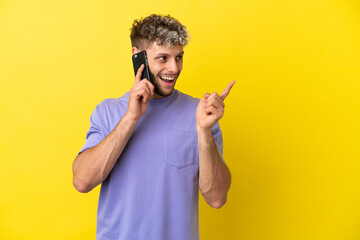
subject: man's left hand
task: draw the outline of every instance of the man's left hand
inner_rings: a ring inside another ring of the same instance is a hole
[[[203,130],[210,129],[211,129],[214,124],[223,117],[224,110],[225,104],[224,106],[224,101],[230,92],[231,89],[235,83],[235,81],[231,81],[225,89],[220,95],[220,96],[215,92],[214,91],[211,95],[207,92],[200,101],[197,107],[196,114],[197,128],[199,128]]]

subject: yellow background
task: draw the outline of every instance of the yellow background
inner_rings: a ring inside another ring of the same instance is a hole
[[[211,208],[200,197],[200,237],[207,240],[224,239],[267,240],[351,240],[360,239],[360,113],[360,2],[355,0],[304,0],[182,1],[139,1],[2,0],[0,4],[0,171],[1,196],[0,201],[0,239],[95,239],[96,216],[99,187],[87,194],[78,193],[72,186],[72,161],[84,143],[90,116],[96,105],[105,98],[122,96],[134,83],[129,32],[133,19],[153,13],[170,13],[188,27],[192,39],[185,51],[183,72],[177,84],[177,89],[200,98],[205,92],[222,91],[231,80],[237,81],[226,101],[225,117],[220,121],[224,137],[224,157],[232,173],[232,185],[226,205],[219,210]]]

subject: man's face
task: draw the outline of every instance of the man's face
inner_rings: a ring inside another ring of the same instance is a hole
[[[156,98],[168,96],[172,94],[176,82],[182,69],[183,61],[183,48],[181,45],[171,46],[159,46],[155,41],[146,50],[151,78],[150,81],[155,87],[155,94],[157,94]]]

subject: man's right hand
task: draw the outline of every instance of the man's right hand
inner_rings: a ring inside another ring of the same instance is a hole
[[[154,87],[152,83],[147,79],[142,79],[141,81],[141,77],[144,67],[144,63],[138,70],[135,79],[134,85],[130,90],[129,96],[129,100],[127,112],[126,114],[131,118],[135,120],[139,120],[142,115],[146,112],[148,105],[150,97],[154,95]]]

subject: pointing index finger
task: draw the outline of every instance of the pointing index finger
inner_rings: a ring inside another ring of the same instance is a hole
[[[233,82],[232,80],[221,94],[220,97],[222,100],[223,102],[227,96],[230,92],[231,89],[235,83],[235,80],[233,80]]]

